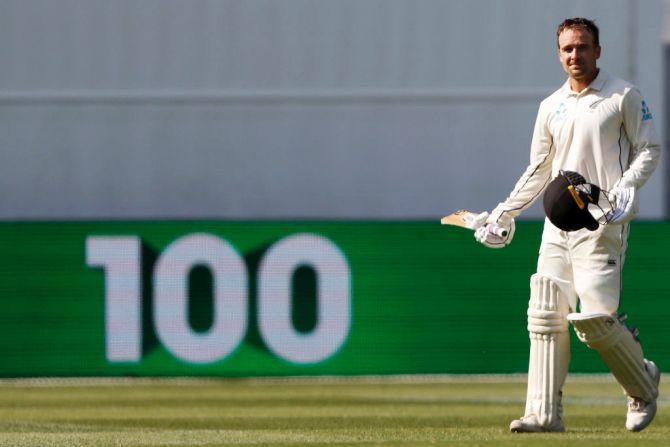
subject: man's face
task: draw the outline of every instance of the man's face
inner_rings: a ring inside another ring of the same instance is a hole
[[[589,80],[594,77],[597,70],[596,61],[600,56],[601,47],[595,45],[593,35],[587,30],[580,28],[567,28],[558,36],[558,54],[563,68],[570,78],[577,80]]]

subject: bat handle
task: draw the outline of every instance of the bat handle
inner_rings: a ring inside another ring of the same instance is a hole
[[[501,227],[494,224],[487,224],[487,231],[500,237],[505,237],[508,235],[508,231],[505,229]]]

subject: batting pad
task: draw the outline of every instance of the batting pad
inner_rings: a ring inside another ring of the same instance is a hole
[[[568,315],[568,319],[573,325],[579,339],[598,352],[628,396],[637,397],[649,402],[655,399],[658,395],[658,388],[646,370],[641,346],[627,327],[614,316],[598,313],[590,314],[572,313]]]
[[[526,412],[526,416],[534,414],[542,426],[547,427],[559,422],[561,418],[561,403],[562,387],[567,374],[570,355],[568,325],[567,316],[570,310],[568,297],[563,291],[572,289],[568,282],[534,273],[530,281],[531,292],[528,311],[528,328],[530,340],[530,352]]]

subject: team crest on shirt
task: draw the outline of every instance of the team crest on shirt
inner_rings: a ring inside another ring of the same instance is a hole
[[[554,113],[554,118],[557,122],[565,120],[567,116],[567,109],[565,105],[565,103],[561,102],[558,107]]]
[[[649,108],[644,100],[641,103],[642,121],[652,120],[652,115]]]

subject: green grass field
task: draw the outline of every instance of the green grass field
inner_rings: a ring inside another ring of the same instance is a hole
[[[0,381],[0,446],[28,446],[304,446],[308,445],[379,446],[467,445],[472,446],[670,446],[670,416],[663,411],[668,398],[661,397],[659,413],[653,424],[642,433],[629,433],[624,429],[625,399],[610,377],[570,376],[565,389],[565,417],[567,433],[558,434],[512,434],[507,431],[509,420],[520,415],[523,409],[525,387],[522,376],[485,377],[438,377],[208,380],[83,379]]]

